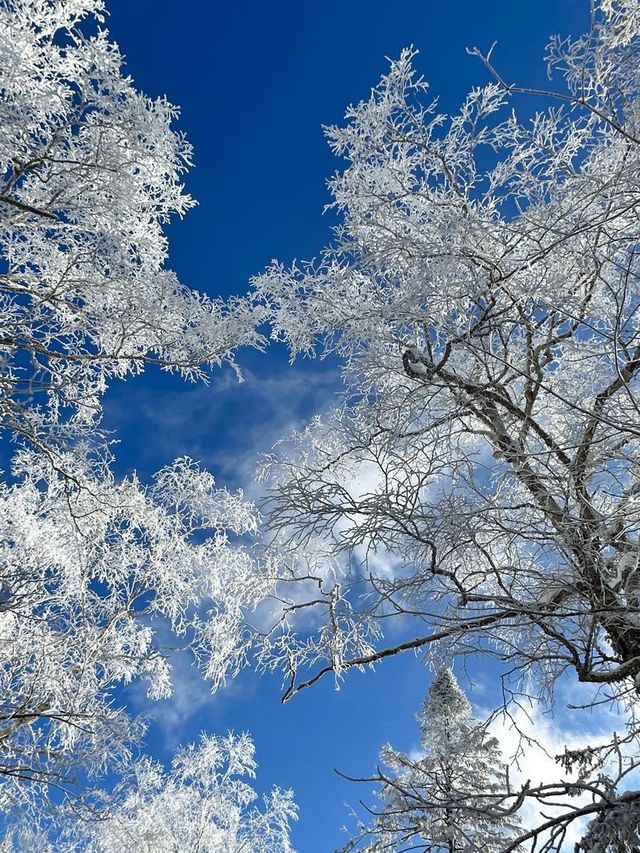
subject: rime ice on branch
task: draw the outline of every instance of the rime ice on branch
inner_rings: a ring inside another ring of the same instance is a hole
[[[232,360],[233,349],[244,344],[260,344],[255,312],[244,299],[225,304],[186,288],[165,265],[168,247],[163,228],[173,214],[183,216],[195,202],[184,192],[182,178],[191,160],[191,146],[171,126],[179,111],[164,98],[153,100],[136,90],[131,79],[123,74],[121,53],[100,27],[94,36],[84,35],[78,26],[92,16],[101,22],[102,0],[4,0],[0,5],[1,64],[0,69],[0,268],[0,426],[44,449],[65,437],[92,436],[100,411],[100,398],[110,378],[138,374],[149,361],[189,377],[202,376],[204,367]]]
[[[36,823],[40,812],[52,809],[51,791],[63,818],[82,810],[78,796],[85,782],[123,765],[145,726],[125,713],[118,687],[135,679],[146,679],[151,699],[171,693],[171,674],[157,626],[172,645],[191,650],[215,687],[241,664],[246,647],[242,616],[264,596],[265,584],[239,538],[256,532],[256,513],[240,496],[216,489],[212,476],[185,458],[162,469],[151,486],[144,486],[134,477],[119,482],[112,474],[105,438],[100,433],[101,397],[111,379],[136,375],[149,362],[191,378],[203,376],[208,366],[231,362],[236,346],[262,344],[254,328],[260,311],[241,298],[225,304],[187,289],[165,265],[168,250],[164,227],[173,213],[181,216],[193,205],[181,182],[191,157],[190,145],[171,127],[178,111],[163,98],[153,100],[138,92],[123,71],[120,53],[102,28],[103,0],[0,0],[0,422],[5,440],[18,442],[10,474],[0,486],[0,809]]]
[[[256,294],[271,312],[272,335],[298,354],[337,353],[344,361],[345,391],[340,405],[276,448],[264,464],[274,562],[280,560],[282,617],[263,646],[263,662],[285,668],[288,697],[329,673],[339,676],[407,649],[435,649],[436,655],[490,654],[506,663],[508,691],[522,685],[547,699],[563,674],[593,688],[586,701],[619,702],[630,717],[625,737],[601,744],[580,784],[594,801],[590,815],[637,808],[638,795],[624,791],[629,769],[639,761],[637,695],[640,678],[640,256],[638,245],[640,202],[640,8],[636,0],[594,2],[591,31],[580,39],[552,39],[547,54],[551,79],[548,91],[532,91],[502,79],[497,52],[480,57],[491,82],[471,92],[456,115],[441,115],[414,67],[414,52],[404,51],[366,100],[349,108],[345,125],[328,129],[330,145],[346,164],[329,182],[341,220],[335,241],[313,264],[273,265],[253,282]],[[519,97],[529,95],[540,111],[530,120],[518,120]],[[550,827],[561,834],[578,814],[576,807]],[[311,632],[296,635],[297,615],[303,613]],[[406,640],[401,642],[387,630],[397,619]],[[555,793],[577,790],[561,780]]]

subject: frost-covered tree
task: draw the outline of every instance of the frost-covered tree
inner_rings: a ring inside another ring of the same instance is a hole
[[[127,849],[152,853],[171,853],[178,850],[196,853],[294,853],[289,838],[290,823],[298,815],[290,792],[274,788],[265,799],[262,810],[253,805],[258,796],[245,778],[255,776],[254,747],[249,737],[229,735],[225,738],[204,736],[197,746],[191,745],[177,754],[170,774],[165,774],[156,763],[144,760],[135,764],[135,783],[127,782],[119,801],[110,807],[110,816],[102,823],[92,823],[89,843],[81,846],[87,853],[118,853]]]
[[[177,110],[163,98],[153,100],[138,92],[123,71],[120,53],[101,27],[103,0],[0,0],[0,428],[11,469],[0,484],[0,804],[3,814],[37,812],[50,795],[63,813],[91,778],[124,762],[143,727],[124,712],[121,687],[136,678],[147,679],[151,699],[170,694],[171,680],[157,628],[174,632],[171,644],[191,649],[215,686],[238,665],[243,649],[242,612],[253,607],[264,591],[252,559],[232,540],[255,531],[255,513],[239,496],[215,488],[212,476],[186,458],[166,467],[148,487],[133,477],[119,482],[111,472],[109,452],[100,430],[101,397],[110,379],[138,374],[148,362],[196,378],[210,365],[233,360],[232,349],[241,344],[258,344],[254,309],[241,299],[226,305],[185,288],[165,265],[168,244],[162,228],[172,214],[182,215],[193,205],[180,180],[190,160],[190,146],[171,128]]]
[[[163,98],[152,100],[136,90],[131,79],[123,73],[121,55],[106,31],[91,24],[102,20],[103,0],[1,0],[0,17],[0,426],[50,452],[62,438],[93,433],[100,409],[100,397],[110,378],[138,374],[149,361],[191,377],[201,375],[203,366],[229,360],[238,345],[257,342],[253,312],[240,299],[229,306],[187,289],[165,265],[168,244],[162,228],[173,213],[182,216],[194,204],[180,182],[192,155],[188,142],[170,127],[178,111]]]
[[[275,788],[265,797],[261,808],[256,806],[257,794],[246,779],[255,777],[254,745],[248,735],[235,736],[231,734],[225,737],[202,736],[198,744],[188,746],[175,755],[170,774],[158,763],[147,758],[139,759],[129,768],[128,775],[114,792],[104,798],[100,820],[66,825],[66,839],[60,837],[51,848],[45,832],[34,832],[32,827],[23,826],[5,841],[7,851],[44,850],[62,850],[66,853],[121,853],[126,850],[144,853],[175,853],[182,850],[191,853],[294,853],[289,838],[290,824],[298,815],[290,792]]]
[[[49,469],[48,463],[29,451],[16,457],[16,484],[0,488],[3,573],[0,591],[0,809],[6,814],[36,807],[48,788],[77,795],[82,780],[123,764],[142,729],[114,699],[114,688],[137,678],[146,680],[152,700],[171,694],[171,673],[155,629],[170,627],[182,647],[190,647],[215,687],[236,664],[236,652],[242,648],[243,607],[253,606],[266,594],[249,554],[230,543],[228,535],[250,533],[255,530],[255,516],[239,497],[214,488],[213,477],[184,458],[163,469],[146,489],[134,478],[117,483],[106,468],[87,463],[81,474],[74,458],[75,483]]]
[[[398,751],[388,745],[382,750],[380,758],[384,766],[370,781],[379,783],[381,804],[370,809],[373,817],[368,826],[363,824],[361,838],[367,840],[360,849],[369,853],[385,851],[415,850],[427,853],[493,853],[501,850],[517,835],[518,823],[511,813],[511,806],[505,806],[510,790],[508,774],[496,739],[487,734],[485,726],[473,722],[471,707],[451,670],[441,667],[431,682],[421,713],[417,717],[420,729],[422,757],[415,758]]]
[[[579,38],[553,39],[548,48],[550,89],[532,91],[503,79],[492,55],[475,52],[492,81],[471,91],[456,115],[441,115],[406,50],[364,101],[349,108],[345,126],[328,129],[329,142],[347,164],[329,183],[340,219],[335,240],[313,264],[273,265],[255,280],[256,295],[271,310],[272,334],[297,354],[334,353],[344,360],[345,391],[339,406],[281,444],[264,465],[275,561],[280,560],[282,610],[261,650],[263,664],[285,668],[288,697],[330,672],[337,676],[409,649],[445,655],[484,654],[506,662],[505,696],[520,687],[548,701],[559,677],[575,678],[600,698],[628,711],[628,730],[597,745],[563,756],[557,785],[525,793],[547,804],[581,791],[591,802],[578,798],[535,830],[553,850],[574,818],[620,812],[635,816],[640,794],[625,790],[640,759],[638,701],[640,678],[640,258],[638,236],[640,212],[640,6],[636,0],[595,0],[589,33]],[[536,114],[521,121],[518,112],[527,94]],[[401,636],[385,630],[397,621]]]

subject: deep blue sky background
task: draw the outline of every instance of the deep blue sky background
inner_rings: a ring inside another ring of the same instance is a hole
[[[588,0],[535,0],[526,4],[504,0],[455,0],[446,4],[425,0],[325,0],[321,2],[211,2],[155,0],[111,0],[108,27],[127,58],[128,71],[147,95],[166,95],[183,110],[179,125],[194,145],[196,166],[186,180],[200,206],[170,228],[170,263],[187,285],[218,295],[244,292],[249,278],[275,257],[287,261],[315,256],[330,238],[331,216],[321,216],[329,199],[324,182],[339,165],[325,144],[321,125],[340,121],[347,104],[367,96],[387,66],[386,60],[411,43],[421,51],[417,64],[446,112],[456,108],[470,87],[488,80],[481,64],[464,53],[466,45],[487,48],[497,39],[495,59],[506,79],[534,85],[547,82],[541,55],[550,33],[581,33],[588,25]],[[406,750],[418,745],[414,716],[427,686],[428,672],[418,659],[409,656],[384,663],[375,673],[351,675],[339,693],[328,680],[281,707],[278,679],[259,680],[249,672],[212,699],[193,671],[182,665],[177,674],[178,692],[174,703],[158,703],[149,736],[150,749],[165,760],[177,745],[195,737],[199,731],[251,730],[256,740],[260,788],[293,786],[302,814],[293,836],[299,853],[329,852],[347,840],[339,828],[349,819],[345,802],[355,803],[365,792],[335,777],[331,768],[362,776],[374,769],[379,748],[387,740]],[[249,353],[240,357],[248,380],[239,386],[228,372],[215,376],[211,387],[187,386],[171,376],[155,373],[112,387],[105,403],[107,425],[118,433],[117,464],[122,472],[135,468],[145,477],[175,456],[187,453],[209,465],[222,485],[249,487],[255,458],[281,433],[330,403],[336,381],[336,366],[305,362],[288,369],[286,353],[274,349],[265,356]],[[471,697],[481,704],[491,704],[480,680]]]

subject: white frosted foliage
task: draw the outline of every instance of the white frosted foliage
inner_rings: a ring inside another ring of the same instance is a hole
[[[362,850],[368,853],[400,849],[420,850],[435,853],[499,853],[518,835],[519,821],[504,804],[509,793],[508,775],[496,739],[488,735],[484,726],[473,722],[469,703],[450,669],[442,668],[434,675],[422,711],[418,716],[421,738],[422,757],[418,758],[399,752],[388,744],[380,754],[382,764],[373,780],[379,784],[381,804],[371,807],[374,819],[361,827]]]
[[[265,507],[286,606],[265,642],[261,660],[285,670],[287,699],[325,677],[341,678],[403,652],[420,650],[435,660],[469,659],[474,667],[490,657],[504,668],[496,705],[540,701],[552,710],[560,680],[571,679],[585,691],[581,704],[628,715],[624,733],[606,731],[593,743],[560,758],[557,784],[520,793],[554,819],[525,839],[541,851],[555,850],[569,831],[591,819],[603,835],[614,807],[634,815],[633,771],[640,768],[640,720],[637,697],[640,639],[640,258],[637,235],[640,210],[640,16],[636,0],[591,3],[590,31],[582,37],[552,37],[545,54],[550,78],[546,89],[502,76],[499,45],[487,55],[473,49],[481,82],[451,114],[444,114],[417,69],[433,61],[405,49],[366,98],[348,108],[344,123],[326,130],[330,145],[342,161],[330,184],[338,223],[335,240],[310,262],[274,263],[253,281],[255,293],[270,313],[272,337],[287,344],[292,355],[340,357],[345,390],[334,407],[279,443],[263,464],[268,491]]]

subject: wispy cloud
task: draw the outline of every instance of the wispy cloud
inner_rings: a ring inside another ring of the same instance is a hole
[[[555,757],[563,754],[565,750],[584,748],[588,745],[609,741],[612,731],[625,729],[625,718],[614,709],[598,708],[597,713],[577,710],[569,705],[578,706],[583,700],[585,705],[594,697],[590,687],[568,682],[559,684],[557,695],[557,702],[552,713],[539,703],[532,702],[518,706],[508,714],[499,714],[493,721],[489,729],[499,742],[505,759],[509,766],[510,778],[515,789],[530,781],[532,788],[541,785],[555,783],[560,779],[571,779],[561,768]],[[519,815],[525,827],[534,827],[550,816],[560,814],[567,810],[580,807],[590,801],[588,797],[555,798],[553,806],[545,806],[543,811],[533,799],[526,799]],[[589,819],[579,819],[571,824],[562,846],[562,851],[572,851],[584,832]],[[479,717],[487,715],[480,712]]]
[[[172,694],[166,699],[151,699],[147,694],[148,683],[142,679],[135,681],[124,690],[127,704],[134,713],[141,716],[148,723],[147,743],[153,742],[169,753],[197,737],[203,720],[214,721],[213,726],[215,731],[215,719],[221,716],[223,704],[229,700],[231,694],[236,694],[242,689],[239,682],[233,681],[212,693],[211,682],[205,680],[191,653],[176,647],[180,643],[166,620],[156,619],[153,624],[157,646],[164,648],[171,670]]]
[[[172,680],[174,689],[172,696],[167,699],[156,701],[149,700],[142,689],[136,691],[134,703],[148,720],[158,727],[164,747],[172,749],[184,743],[185,732],[197,717],[213,718],[222,700],[220,694],[212,694],[210,686],[202,677],[196,666],[191,663],[187,654],[177,654],[172,657]]]
[[[258,491],[253,478],[259,454],[268,452],[276,441],[294,429],[300,429],[312,415],[329,407],[335,398],[337,387],[335,371],[304,363],[263,375],[255,368],[243,372],[244,381],[239,383],[232,370],[224,370],[216,375],[211,386],[181,384],[169,377],[164,382],[144,376],[127,385],[114,385],[107,400],[105,425],[117,434],[119,441],[116,451],[119,467],[126,469],[128,460],[133,460],[144,477],[179,455],[188,455],[202,463],[214,473],[219,485],[244,489],[251,498]]]

